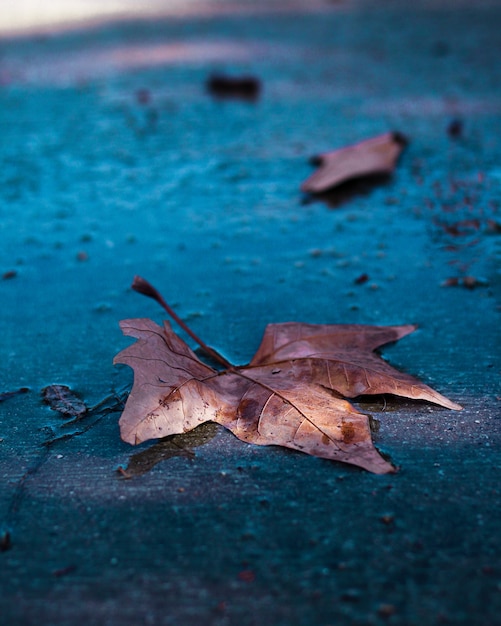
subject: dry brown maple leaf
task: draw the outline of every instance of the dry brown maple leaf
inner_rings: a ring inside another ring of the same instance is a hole
[[[136,277],[133,288],[156,299],[208,353],[225,368],[217,370],[202,362],[190,348],[172,329],[167,321],[162,328],[149,319],[124,320],[120,323],[123,333],[139,340],[115,356],[114,363],[126,363],[134,369],[134,384],[120,421],[121,439],[132,444],[189,431],[204,422],[213,421],[227,428],[243,441],[260,445],[281,445],[324,458],[350,463],[380,474],[395,471],[394,466],[383,458],[372,444],[368,417],[359,413],[341,396],[388,393],[431,401],[452,409],[462,408],[410,376],[396,371],[372,351],[377,347],[414,331],[414,326],[313,325],[296,323],[276,324],[267,327],[262,343],[251,363],[242,367],[235,367],[196,337],[168,306],[157,291],[143,279]]]
[[[319,167],[301,186],[301,190],[308,193],[322,193],[348,180],[365,176],[392,174],[399,156],[406,143],[406,139],[400,133],[389,132],[379,136],[348,146],[332,151],[321,154],[313,158],[313,163]]]

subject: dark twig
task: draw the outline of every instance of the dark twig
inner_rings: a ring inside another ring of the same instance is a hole
[[[232,364],[214,349],[210,347],[197,336],[174,311],[167,303],[157,289],[142,277],[135,275],[132,285],[132,289],[157,301],[164,309],[191,338],[202,348],[207,355],[226,368],[233,368]]]

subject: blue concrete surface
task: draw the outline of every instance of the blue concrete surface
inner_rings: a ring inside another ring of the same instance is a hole
[[[495,626],[501,610],[500,519],[500,268],[501,92],[499,81],[500,3],[420,3],[405,5],[395,2],[330,3],[323,10],[148,21],[0,41],[0,298],[2,393],[28,386],[30,391],[0,401],[0,440],[1,616],[6,624],[320,625],[445,624]],[[143,469],[128,481],[118,471],[138,451],[119,441],[118,412],[96,411],[68,431],[41,400],[40,389],[51,383],[69,384],[91,407],[106,399],[107,407],[132,384],[131,370],[112,366],[113,356],[126,345],[117,321],[131,317],[163,318],[158,306],[128,288],[136,272],[151,281],[202,338],[236,364],[250,361],[268,322],[419,324],[419,331],[383,351],[392,364],[418,377],[465,407],[461,414],[421,403],[378,398],[356,404],[379,421],[375,444],[402,469],[394,476],[379,476],[281,449],[246,446],[221,429],[203,434],[191,451],[174,458],[167,447],[141,446]],[[337,209],[322,200],[305,201],[298,188],[311,171],[309,156],[388,131],[400,130],[411,140],[391,180],[367,190],[359,187]],[[257,75],[263,84],[258,102],[215,101],[203,87],[212,71]],[[442,286],[450,278],[475,277],[475,289]],[[74,436],[44,445],[67,431]],[[354,281],[365,272],[370,279],[362,285]]]

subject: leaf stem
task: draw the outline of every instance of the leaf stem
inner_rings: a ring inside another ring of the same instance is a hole
[[[226,368],[233,368],[232,364],[214,349],[210,347],[197,336],[175,312],[166,302],[158,290],[142,277],[136,275],[131,286],[134,290],[157,301],[171,317],[202,349],[207,355]]]

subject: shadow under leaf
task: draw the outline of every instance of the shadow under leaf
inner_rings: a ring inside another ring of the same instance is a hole
[[[149,448],[131,456],[126,467],[119,467],[118,472],[124,478],[129,479],[143,475],[148,472],[161,462],[174,457],[185,457],[192,460],[195,457],[194,448],[204,445],[214,438],[220,428],[216,423],[208,422],[201,425],[189,432],[165,437]]]
[[[386,174],[375,174],[351,179],[338,185],[329,190],[320,193],[308,194],[302,198],[302,204],[305,205],[319,201],[324,203],[330,208],[338,208],[352,201],[357,197],[369,195],[378,188],[388,186],[391,182],[393,176]]]

